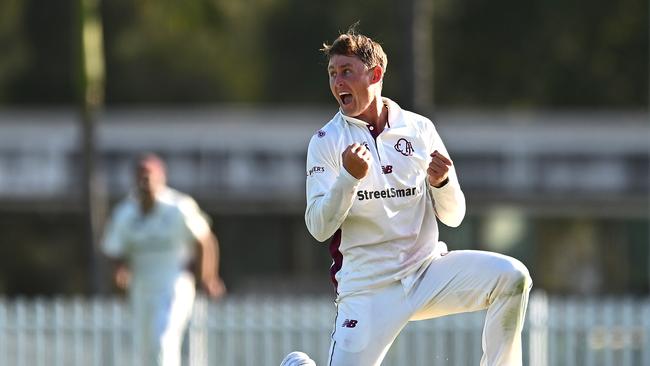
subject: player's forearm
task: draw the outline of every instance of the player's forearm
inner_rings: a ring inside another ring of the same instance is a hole
[[[449,183],[440,188],[430,187],[433,197],[436,215],[441,222],[450,227],[456,227],[460,225],[466,213],[466,205],[464,195],[455,177],[450,177]]]
[[[201,272],[202,280],[206,280],[212,278],[216,278],[219,272],[218,266],[219,264],[219,251],[218,244],[217,240],[215,236],[211,234],[208,238],[205,238],[201,244]]]
[[[306,226],[314,238],[321,242],[326,240],[332,236],[341,226],[354,202],[356,190],[359,184],[359,180],[351,176],[347,171],[343,171],[337,178],[331,188],[325,195],[308,198],[308,203],[305,215]]]

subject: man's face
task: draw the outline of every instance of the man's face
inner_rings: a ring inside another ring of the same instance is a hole
[[[165,177],[164,168],[155,162],[146,160],[138,165],[136,173],[137,194],[142,198],[149,199],[153,199],[165,184]]]
[[[332,93],[344,114],[351,117],[357,117],[364,113],[371,105],[374,99],[373,76],[373,69],[369,69],[357,56],[334,55],[330,58],[328,66],[329,84]]]

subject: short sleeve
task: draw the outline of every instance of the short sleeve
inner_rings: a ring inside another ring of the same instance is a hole
[[[191,197],[184,197],[179,204],[179,208],[183,217],[184,223],[190,235],[193,239],[198,240],[210,234],[210,224],[205,213],[201,210],[196,202]]]
[[[126,251],[125,231],[126,225],[126,219],[123,207],[118,207],[114,212],[106,227],[102,243],[102,250],[104,254],[112,258],[118,258],[124,256]]]
[[[424,124],[425,128],[424,136],[426,136],[427,143],[428,145],[428,149],[427,154],[429,155],[437,150],[445,156],[449,157],[447,150],[433,122],[427,119],[426,119]]]

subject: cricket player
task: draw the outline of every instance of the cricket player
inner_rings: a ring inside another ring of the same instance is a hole
[[[147,154],[138,160],[136,171],[136,193],[122,201],[115,209],[107,229],[103,243],[103,251],[116,262],[115,280],[119,288],[128,286],[134,319],[134,339],[138,366],[180,366],[182,338],[189,321],[195,296],[195,282],[190,266],[193,260],[198,242],[201,256],[201,282],[210,297],[219,298],[226,289],[218,273],[219,254],[218,242],[202,212],[192,198],[166,186],[165,164],[157,155]]]
[[[432,122],[424,117],[403,109],[395,102],[381,95],[388,57],[376,41],[350,30],[322,49],[328,60],[327,69],[330,89],[340,108],[339,112],[312,137],[308,147],[306,184],[307,204],[305,218],[308,230],[319,242],[331,238],[330,250],[333,260],[331,276],[337,291],[337,311],[329,354],[329,366],[379,366],[395,338],[409,321],[428,319],[451,314],[488,309],[482,340],[483,354],[480,365],[486,366],[522,365],[521,334],[529,294],[532,284],[527,268],[516,259],[490,252],[467,250],[451,251],[440,241],[437,220],[450,227],[458,227],[465,216],[465,199],[452,161]]]

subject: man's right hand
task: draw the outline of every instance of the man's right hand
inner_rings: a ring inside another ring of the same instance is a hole
[[[131,273],[128,267],[124,264],[118,264],[115,269],[114,276],[114,280],[117,287],[121,290],[126,290],[130,284],[131,278]]]
[[[354,143],[346,148],[342,154],[343,167],[354,177],[357,179],[362,179],[368,175],[370,160],[371,162],[371,154],[365,146],[358,143]]]

